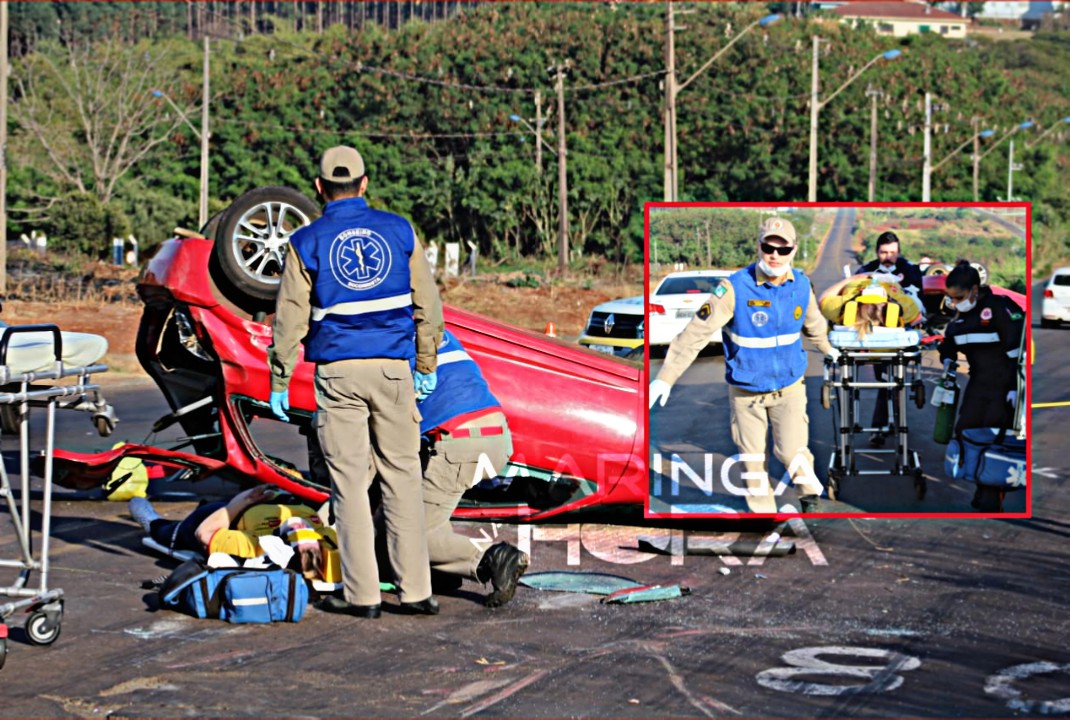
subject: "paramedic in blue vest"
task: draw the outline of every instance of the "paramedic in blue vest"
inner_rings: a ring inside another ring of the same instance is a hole
[[[483,479],[503,473],[514,448],[506,417],[477,365],[454,335],[447,330],[438,349],[438,384],[434,393],[418,402],[421,419],[420,428],[426,443],[423,496],[429,555],[432,571],[447,587],[458,588],[463,578],[491,584],[491,591],[485,598],[486,607],[497,607],[510,601],[515,593],[518,581],[530,562],[527,555],[508,542],[500,542],[483,549],[466,536],[452,532],[450,518],[465,492]]]
[[[662,367],[650,386],[650,407],[666,405],[672,387],[706,345],[711,333],[722,328],[733,440],[741,455],[760,456],[764,460],[742,462],[749,475],[747,501],[750,512],[775,513],[777,508],[766,472],[766,436],[771,426],[773,438],[773,453],[787,469],[795,468],[792,477],[804,512],[813,509],[822,489],[814,483],[813,458],[808,448],[808,421],[804,377],[808,357],[801,342],[804,335],[825,355],[837,356],[827,337],[828,324],[820,311],[809,279],[800,271],[790,268],[797,249],[795,228],[787,219],[772,217],[763,222],[759,231],[758,260],[722,281],[685,328],[671,343]]]
[[[278,418],[288,422],[288,388],[302,341],[306,360],[315,363],[316,431],[331,476],[333,513],[336,519],[345,599],[329,596],[320,606],[323,610],[368,618],[380,617],[379,576],[374,544],[375,532],[369,497],[372,461],[379,468],[389,556],[399,589],[402,613],[437,614],[439,605],[432,595],[421,489],[419,413],[415,401],[435,390],[437,349],[443,325],[441,302],[422,247],[411,224],[401,216],[370,208],[364,197],[368,184],[363,157],[353,147],[337,146],[324,152],[315,186],[326,202],[322,217],[292,234],[276,303],[273,342],[267,353],[271,372],[271,408]]]

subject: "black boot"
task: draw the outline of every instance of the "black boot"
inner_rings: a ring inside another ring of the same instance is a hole
[[[481,583],[491,582],[493,589],[484,602],[487,607],[498,607],[510,601],[514,596],[518,581],[528,567],[529,561],[528,555],[509,543],[501,542],[490,547],[484,554],[477,568],[477,576]]]

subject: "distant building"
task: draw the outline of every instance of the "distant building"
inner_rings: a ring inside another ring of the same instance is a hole
[[[950,38],[965,38],[969,21],[956,14],[934,7],[922,2],[884,1],[847,2],[830,9],[839,18],[841,23],[857,26],[865,24],[872,26],[878,34],[896,37],[900,37],[929,32]]]
[[[1000,2],[985,2],[977,17],[981,19],[996,20],[1019,26],[1025,29],[1032,29],[1037,27],[1045,16],[1050,14],[1056,16],[1070,10],[1070,3],[1055,1],[1002,1]]]

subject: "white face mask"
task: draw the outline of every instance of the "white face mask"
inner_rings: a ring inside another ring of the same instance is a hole
[[[954,305],[955,309],[963,313],[968,312],[974,308],[976,304],[976,301],[972,301],[968,299],[966,299]]]
[[[770,266],[763,259],[759,261],[759,267],[763,273],[770,277],[777,278],[784,276],[790,270],[790,265],[785,264],[775,268]]]
[[[884,264],[880,265],[879,269],[886,273],[892,273],[896,270],[896,266],[894,263],[890,265]]]

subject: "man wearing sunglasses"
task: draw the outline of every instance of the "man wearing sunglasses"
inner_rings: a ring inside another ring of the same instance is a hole
[[[760,457],[763,461],[743,460],[748,493],[746,497],[750,512],[774,513],[778,510],[766,472],[766,435],[772,427],[774,455],[790,470],[804,512],[813,508],[821,491],[813,472],[813,458],[808,448],[808,423],[804,377],[808,362],[802,343],[803,335],[825,355],[836,356],[827,336],[827,322],[821,314],[809,278],[790,267],[797,249],[795,228],[787,219],[772,217],[762,223],[758,240],[758,260],[720,282],[683,331],[670,344],[663,366],[650,386],[650,407],[666,405],[672,386],[693,362],[713,332],[722,328],[733,440],[741,456]]]

